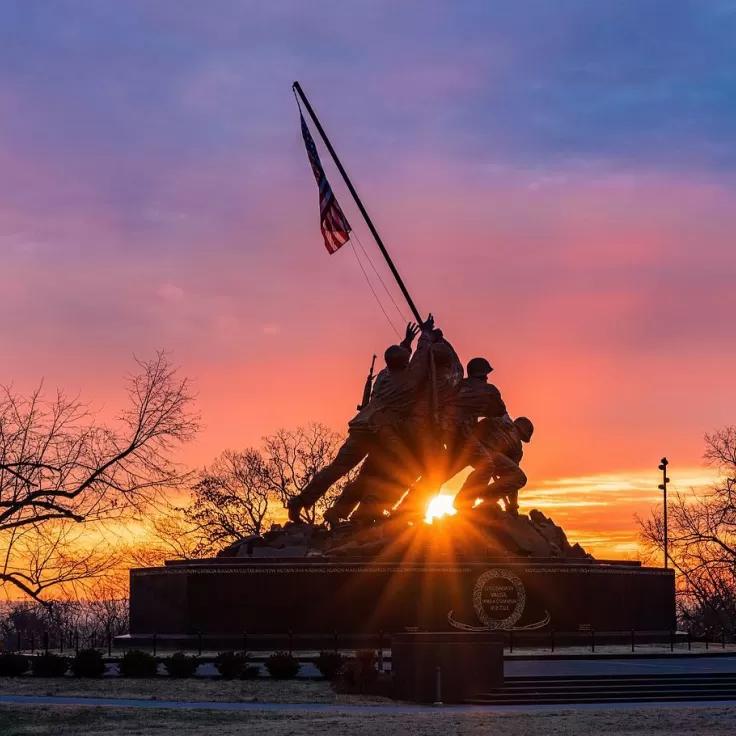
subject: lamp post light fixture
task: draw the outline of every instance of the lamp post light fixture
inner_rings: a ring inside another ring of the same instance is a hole
[[[663,508],[664,554],[664,567],[668,568],[668,525],[667,502],[667,484],[671,481],[667,476],[667,471],[668,461],[666,457],[663,457],[659,466],[658,469],[662,471],[663,477],[663,481],[658,487],[659,490],[663,491]]]

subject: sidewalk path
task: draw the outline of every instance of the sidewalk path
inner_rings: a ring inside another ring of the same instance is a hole
[[[33,696],[0,696],[0,704],[18,704],[72,706],[152,708],[157,709],[183,709],[240,711],[357,713],[390,714],[429,712],[462,713],[535,713],[545,711],[565,711],[576,710],[585,711],[678,708],[689,707],[707,708],[736,707],[736,701],[686,701],[675,703],[633,703],[520,706],[460,706],[382,705],[291,704],[253,702],[194,702],[71,697]]]

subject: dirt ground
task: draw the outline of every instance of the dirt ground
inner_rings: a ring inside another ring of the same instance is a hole
[[[82,733],[86,736],[188,736],[216,734],[220,736],[255,733],[261,736],[327,736],[347,734],[354,736],[372,736],[376,734],[409,732],[414,736],[447,736],[453,734],[464,736],[526,736],[533,733],[558,736],[654,736],[730,735],[736,732],[736,709],[718,708],[682,708],[642,710],[576,711],[533,714],[449,713],[439,710],[428,713],[376,714],[356,713],[232,712],[121,708],[0,705],[0,735],[5,736],[77,736]]]

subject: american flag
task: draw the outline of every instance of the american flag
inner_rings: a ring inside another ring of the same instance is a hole
[[[330,254],[334,253],[349,240],[349,235],[351,228],[334,195],[321,164],[315,144],[303,116],[300,110],[301,128],[303,137],[315,178],[318,184],[320,197],[320,212],[321,230],[323,235],[325,246]]]

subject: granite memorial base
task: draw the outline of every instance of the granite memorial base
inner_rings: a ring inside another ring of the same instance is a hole
[[[488,692],[502,687],[504,676],[503,651],[503,640],[500,635],[489,633],[450,632],[396,633],[392,639],[393,698],[421,703],[440,702],[446,704],[462,703],[480,692]]]
[[[313,561],[301,559],[224,559],[172,562],[160,568],[133,569],[130,573],[130,635],[118,643],[136,647],[157,634],[159,645],[213,648],[267,648],[292,637],[310,647],[331,648],[339,639],[341,647],[379,644],[379,637],[407,631],[452,632],[512,632],[518,642],[524,634],[554,631],[557,637],[580,632],[669,632],[676,627],[674,571],[643,567],[637,563],[508,558],[446,562]],[[305,637],[314,639],[307,645]]]

